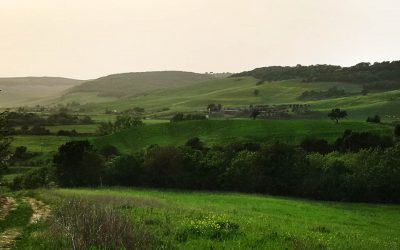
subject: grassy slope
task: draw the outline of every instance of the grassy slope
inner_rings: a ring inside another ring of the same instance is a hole
[[[108,108],[119,110],[123,110],[135,106],[143,107],[148,110],[156,111],[165,108],[169,108],[173,111],[204,111],[208,103],[220,103],[227,106],[247,106],[251,104],[268,104],[291,103],[299,103],[297,97],[307,90],[325,90],[333,86],[337,86],[350,92],[360,92],[360,86],[352,84],[340,83],[304,83],[297,81],[284,81],[268,83],[256,86],[257,80],[248,76],[247,78],[232,78],[214,79],[200,83],[194,84],[189,86],[151,92],[150,94],[131,98],[124,98],[114,102],[93,105],[92,108],[96,110],[104,110]],[[256,88],[261,91],[258,97],[253,96],[253,92]]]
[[[84,81],[71,79],[52,77],[21,77],[19,78],[0,78],[0,88],[3,92],[0,92],[0,106],[6,107],[27,105],[32,104],[37,102],[41,102],[48,98],[53,98],[62,94],[66,90],[79,84]]]
[[[92,197],[96,196],[109,197],[110,201],[120,198],[128,200],[133,199],[134,204],[123,210],[132,220],[142,224],[164,244],[181,249],[396,249],[400,247],[400,240],[398,236],[399,228],[400,211],[398,206],[336,203],[330,202],[321,202],[253,195],[192,192],[180,192],[134,189],[105,189],[95,190],[91,189],[69,190],[55,190],[51,195],[80,195]],[[189,237],[187,241],[178,241],[177,236],[180,232],[191,229],[193,225],[204,222],[203,217],[232,222],[239,225],[239,232],[222,241],[210,239],[204,235]]]
[[[155,90],[159,89],[172,88],[189,85],[195,83],[208,80],[214,77],[207,75],[188,72],[172,71],[163,71],[159,72],[144,72],[130,73],[116,74],[89,81],[70,90],[71,93],[78,92],[93,92],[100,93],[101,96],[111,97],[115,96],[119,97],[124,96],[133,96]]]
[[[297,143],[302,139],[309,136],[319,137],[327,139],[331,141],[337,138],[347,129],[351,129],[355,131],[374,131],[380,133],[391,133],[390,128],[386,126],[358,122],[346,121],[336,124],[330,121],[306,121],[298,120],[292,121],[232,120],[222,120],[220,121],[193,121],[174,123],[166,123],[143,126],[144,127],[124,131],[108,136],[95,138],[93,141],[97,146],[111,144],[126,152],[132,151],[146,147],[152,144],[167,145],[182,145],[189,139],[197,136],[207,144],[226,144],[224,143],[240,140],[249,140],[262,142],[278,140],[293,143]]]
[[[93,95],[89,99],[93,98],[93,102],[101,102],[87,106],[94,113],[101,113],[108,109],[115,109],[119,111],[138,106],[144,108],[154,116],[161,116],[170,114],[174,112],[189,112],[200,111],[204,112],[206,105],[210,103],[220,103],[226,106],[247,106],[251,104],[270,104],[307,103],[311,104],[311,109],[321,112],[315,116],[318,118],[326,117],[326,112],[335,107],[342,108],[348,110],[351,119],[358,119],[365,120],[367,116],[378,114],[387,120],[393,120],[400,117],[400,110],[395,108],[400,104],[400,91],[392,91],[381,93],[372,93],[366,96],[357,95],[348,97],[316,101],[302,102],[297,99],[304,91],[311,90],[325,90],[335,85],[340,89],[344,89],[348,92],[357,93],[361,92],[361,85],[350,84],[346,83],[330,83],[322,82],[305,83],[295,80],[290,80],[267,83],[257,86],[257,80],[250,77],[245,77],[241,78],[232,78],[214,79],[200,83],[194,84],[189,86],[153,91],[146,95],[140,95],[135,97],[110,100],[103,102]],[[252,92],[256,89],[260,91],[259,96],[255,97]],[[164,108],[169,108],[169,110],[163,111]],[[84,95],[82,92],[76,95]]]

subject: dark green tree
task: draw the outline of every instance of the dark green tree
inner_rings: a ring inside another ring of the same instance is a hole
[[[328,114],[328,118],[329,116],[331,120],[335,120],[337,124],[339,122],[339,118],[340,119],[347,117],[347,112],[338,108],[334,109],[332,109],[332,111]]]
[[[92,145],[87,141],[72,141],[60,146],[57,153],[54,156],[53,161],[55,168],[55,175],[59,185],[64,187],[87,186],[96,186],[102,184],[102,179],[105,169],[103,157],[95,152]]]

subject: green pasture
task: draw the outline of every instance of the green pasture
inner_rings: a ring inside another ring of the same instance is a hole
[[[320,121],[312,120],[254,120],[206,120],[204,121],[188,121],[184,122],[155,124],[127,130],[108,136],[93,138],[93,143],[99,147],[109,144],[113,145],[125,152],[129,152],[149,146],[153,144],[164,145],[183,145],[189,138],[198,137],[208,145],[217,144],[225,145],[230,142],[239,141],[268,142],[278,141],[277,140],[289,143],[299,143],[303,138],[310,137],[324,138],[331,142],[343,134],[346,129],[350,129],[354,131],[369,131],[381,134],[391,134],[393,128],[389,126],[372,124],[364,122],[350,121],[341,121],[338,125],[329,120]]]
[[[398,249],[400,245],[398,234],[400,230],[400,206],[389,205],[356,204],[333,202],[323,202],[256,195],[250,195],[230,193],[186,192],[123,188],[125,189],[60,189],[40,192],[39,196],[48,201],[54,202],[67,197],[79,196],[101,201],[103,205],[112,204],[118,206],[119,202],[125,205],[120,208],[121,213],[126,214],[137,225],[141,225],[153,235],[158,249]]]

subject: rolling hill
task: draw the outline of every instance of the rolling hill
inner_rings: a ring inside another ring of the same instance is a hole
[[[42,102],[48,98],[54,98],[61,95],[68,89],[78,85],[84,81],[79,80],[55,77],[18,77],[16,78],[0,78],[0,88],[3,92],[0,92],[0,107],[10,107],[15,106],[30,105],[36,102]]]
[[[155,90],[185,86],[215,78],[212,75],[200,74],[190,72],[172,71],[159,71],[157,72],[144,72],[130,73],[114,74],[94,80],[88,81],[80,85],[73,88],[68,92],[72,93],[87,92],[95,93],[101,97],[121,97],[142,95]]]

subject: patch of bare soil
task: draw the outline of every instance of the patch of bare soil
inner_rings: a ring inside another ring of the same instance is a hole
[[[3,250],[7,250],[12,249],[12,247],[16,239],[21,233],[21,229],[16,228],[13,228],[9,229],[0,234],[0,249]]]
[[[10,197],[6,197],[4,198],[0,197],[0,220],[3,220],[8,214],[11,210],[15,209],[16,205],[16,201],[14,198]]]
[[[49,216],[50,212],[50,207],[42,202],[42,201],[34,199],[35,198],[24,198],[25,201],[29,203],[32,208],[33,212],[33,213],[30,220],[30,224],[36,223],[47,218]]]

